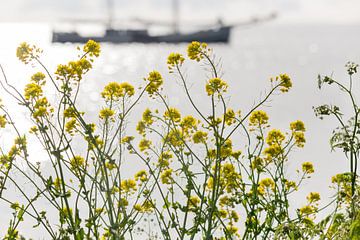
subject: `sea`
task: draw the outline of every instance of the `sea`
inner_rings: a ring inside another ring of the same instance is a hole
[[[321,193],[322,205],[326,205],[332,198],[334,191],[330,188],[332,175],[349,170],[349,164],[341,150],[332,151],[328,142],[332,132],[339,124],[331,117],[320,121],[314,114],[312,107],[327,103],[338,105],[344,113],[344,120],[350,116],[350,103],[345,93],[334,86],[327,86],[319,91],[317,80],[318,74],[330,76],[347,84],[348,80],[345,64],[349,61],[360,63],[360,25],[302,24],[289,24],[267,23],[248,27],[233,29],[229,44],[208,44],[212,49],[223,79],[228,82],[229,88],[227,100],[232,107],[246,113],[262,98],[270,86],[270,78],[282,73],[287,73],[292,79],[293,87],[288,93],[276,94],[261,109],[267,111],[273,128],[288,130],[290,121],[303,120],[306,126],[306,144],[304,148],[293,151],[287,164],[287,175],[294,178],[298,177],[296,170],[301,168],[301,162],[312,161],[315,167],[314,175],[305,181],[300,190],[293,195],[291,201],[295,209],[306,203],[307,192],[316,191]],[[139,87],[143,83],[143,79],[152,69],[162,72],[165,82],[164,93],[168,96],[169,104],[185,112],[192,112],[176,76],[168,73],[166,62],[168,54],[172,52],[186,53],[186,44],[143,44],[131,43],[118,45],[110,44],[102,44],[101,56],[94,62],[94,68],[83,80],[79,100],[80,108],[87,113],[90,119],[95,119],[103,105],[100,95],[101,89],[110,81],[129,82]],[[77,58],[76,47],[80,44],[51,44],[51,25],[34,23],[0,23],[0,62],[5,72],[8,81],[21,90],[28,81],[32,73],[40,70],[38,66],[30,64],[25,65],[16,59],[16,47],[22,42],[33,44],[43,49],[42,60],[51,73],[55,71],[57,64],[64,63]],[[186,59],[183,69],[186,77],[190,84],[192,95],[201,108],[205,109],[209,107],[204,95],[204,85],[209,76],[206,66]],[[14,116],[15,121],[21,131],[28,130],[28,113],[1,89],[0,96],[4,105]],[[0,236],[4,235],[12,215],[7,204],[0,202]],[[40,230],[33,230],[30,224],[20,224],[20,232],[26,236],[36,239],[46,239]],[[32,145],[30,150],[30,160],[47,163],[46,156],[39,145]],[[354,75],[355,98],[359,101],[360,75]],[[6,131],[1,133],[0,144],[7,144],[11,133]],[[17,191],[11,190],[8,196],[15,199],[21,194]],[[141,106],[156,104],[153,100],[139,102]],[[139,113],[134,113],[133,122],[138,121]],[[0,75],[0,81],[5,79]]]

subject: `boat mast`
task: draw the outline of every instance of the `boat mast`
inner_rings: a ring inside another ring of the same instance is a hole
[[[108,18],[107,27],[108,29],[112,29],[113,18],[114,12],[114,1],[112,0],[107,0],[107,10]]]
[[[172,1],[173,22],[173,31],[175,34],[179,33],[179,2],[178,0],[174,0]]]

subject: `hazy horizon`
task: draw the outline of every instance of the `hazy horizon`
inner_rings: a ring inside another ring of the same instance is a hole
[[[277,12],[280,16],[277,22],[284,23],[322,23],[353,24],[360,23],[360,14],[357,13],[360,8],[360,1],[352,0],[319,0],[315,1],[307,0],[275,0],[271,1],[261,0],[244,0],[240,1],[232,0],[224,0],[220,2],[215,0],[200,1],[182,0],[180,8],[180,18],[183,20],[204,21],[210,21],[221,17],[226,22],[232,22],[247,19],[254,16],[260,16],[273,12]],[[66,19],[91,19],[106,18],[107,14],[107,0],[94,0],[90,1],[80,0],[67,0],[57,1],[35,0],[13,0],[0,3],[0,22],[31,22],[35,21],[46,22],[57,22]],[[117,19],[128,19],[134,17],[140,17],[148,19],[166,20],[170,20],[172,16],[171,7],[171,1],[167,0],[134,0],[130,1],[120,0],[114,0],[114,11]]]

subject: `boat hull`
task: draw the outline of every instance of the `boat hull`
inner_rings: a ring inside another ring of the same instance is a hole
[[[98,42],[106,42],[119,44],[124,43],[162,43],[160,42],[169,43],[178,43],[195,41],[206,42],[222,42],[227,43],[229,40],[231,28],[230,26],[224,26],[216,29],[212,29],[185,34],[179,34],[181,33],[156,36],[152,36],[148,34],[146,30],[115,30],[109,29],[104,36],[90,36],[84,37],[75,32],[53,32],[52,39],[52,43],[64,43],[68,42],[75,43],[84,43],[91,39]]]

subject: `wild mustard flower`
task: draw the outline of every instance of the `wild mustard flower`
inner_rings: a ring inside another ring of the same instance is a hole
[[[219,78],[211,78],[207,83],[205,87],[205,89],[209,97],[210,96],[216,94],[222,95],[221,94],[226,92],[228,87],[228,84],[223,80]]]
[[[26,64],[28,64],[34,57],[38,57],[38,54],[42,51],[34,46],[30,46],[28,43],[24,42],[22,43],[21,43],[17,49],[16,54],[19,60]]]
[[[139,121],[136,127],[137,132],[142,135],[145,136],[145,133],[146,125],[144,121]]]
[[[42,86],[43,85],[45,84],[45,78],[46,78],[45,74],[41,72],[38,72],[34,74],[31,77],[31,82],[33,82],[37,84]]]
[[[193,131],[197,129],[197,126],[199,121],[195,118],[193,116],[189,115],[190,116],[185,116],[185,117],[181,119],[180,125],[184,132],[188,134],[191,131]]]
[[[285,139],[285,137],[283,133],[280,130],[274,129],[270,131],[269,131],[267,136],[266,141],[268,145],[281,145]]]
[[[172,69],[176,66],[181,66],[183,63],[185,59],[181,54],[177,53],[170,53],[170,54],[167,59],[168,68],[172,73]]]
[[[171,157],[172,158],[173,158],[173,154],[169,151],[165,151],[161,153],[158,160],[158,166],[162,168],[170,167],[169,166]]]
[[[300,208],[299,210],[301,215],[309,215],[315,212],[316,210],[316,208],[315,207],[310,205],[306,205],[306,206]]]
[[[238,222],[239,221],[239,217],[238,213],[234,210],[232,210],[230,214],[230,218],[235,222]]]
[[[305,136],[303,132],[293,132],[293,136],[295,140],[295,145],[296,143],[297,147],[301,148],[304,147],[306,141]]]
[[[105,86],[103,92],[102,90],[101,96],[107,101],[117,101],[122,97],[124,96],[124,89],[121,85],[120,83],[114,82],[110,82]]]
[[[148,107],[147,110],[146,108],[142,115],[142,122],[146,124],[146,125],[150,125],[153,124],[154,120],[153,121],[153,116],[151,111]]]
[[[260,180],[259,184],[258,189],[259,194],[264,195],[268,192],[268,190],[274,191],[275,189],[275,181],[274,183],[273,179],[269,178],[265,178],[265,179]]]
[[[238,231],[238,227],[235,226],[231,224],[227,225],[226,229],[227,231],[230,235],[236,235]]]
[[[303,163],[302,164],[302,171],[307,174],[315,173],[314,172],[314,167],[312,163],[310,162],[305,162]]]
[[[121,139],[121,143],[131,143],[131,141],[132,141],[136,138],[133,136],[126,136]]]
[[[131,179],[124,179],[126,180],[122,180],[121,183],[120,188],[122,192],[129,193],[135,192],[137,189],[137,185],[135,180]]]
[[[187,52],[188,56],[191,60],[195,60],[199,62],[200,60],[204,58],[204,54],[208,51],[209,51],[208,47],[206,43],[202,43],[195,41],[194,41],[188,45]]]
[[[69,133],[71,135],[73,135],[76,130],[77,122],[78,121],[74,118],[71,118],[70,120],[66,122],[65,127],[65,131]]]
[[[163,83],[163,79],[161,75],[158,71],[153,71],[151,72],[150,72],[147,78],[144,78],[148,85],[147,84],[146,90],[151,97],[154,93],[155,93],[160,90],[160,86],[161,87]]]
[[[171,169],[167,169],[163,171],[160,176],[161,182],[164,184],[171,184],[173,181],[172,174],[173,170]]]
[[[152,143],[151,141],[146,139],[142,139],[139,143],[139,147],[140,151],[144,152],[145,151],[149,149]]]
[[[146,182],[148,179],[148,175],[146,171],[145,170],[141,170],[137,172],[134,177],[136,181]]]
[[[195,210],[197,208],[201,201],[199,197],[197,196],[190,196],[189,200],[188,201],[189,208],[192,210]]]
[[[273,78],[269,79],[272,81],[270,82],[275,82],[279,84],[280,86],[280,91],[283,92],[288,92],[289,90],[292,86],[292,82],[290,78],[287,74],[280,74],[280,75],[275,77],[275,79]]]
[[[0,115],[0,128],[5,128],[5,127],[7,123],[6,115]]]
[[[310,204],[316,202],[320,201],[320,194],[317,192],[310,192],[308,196],[307,195],[307,199]]]
[[[99,114],[99,118],[105,120],[111,119],[114,116],[115,112],[113,109],[108,108],[104,108],[100,110]]]
[[[92,40],[89,40],[83,47],[83,52],[88,53],[91,57],[93,56],[98,57],[100,55],[101,49],[100,44]]]
[[[249,120],[249,125],[252,126],[258,126],[267,124],[269,119],[268,115],[264,111],[260,110],[256,110],[251,113]]]
[[[165,143],[169,144],[174,147],[182,147],[184,145],[183,134],[177,127],[176,129],[172,129],[166,136],[164,140],[165,142]]]
[[[290,125],[290,130],[294,131],[298,131],[305,132],[306,128],[305,130],[305,124],[300,120],[296,120],[298,121],[291,122]]]
[[[233,109],[227,109],[227,110],[223,117],[225,122],[228,126],[230,126],[236,122],[236,118],[234,117],[236,117],[235,113]]]
[[[179,110],[175,108],[168,108],[170,109],[166,110],[163,116],[164,116],[164,119],[170,120],[176,123],[179,123],[181,120],[181,115]]]
[[[85,160],[82,156],[76,155],[78,156],[74,156],[71,160],[70,158],[70,165],[72,170],[76,171],[85,166]]]
[[[196,131],[194,134],[192,139],[194,143],[198,144],[199,143],[205,143],[207,139],[207,135],[208,135],[206,132],[202,131],[198,130],[200,131]]]
[[[150,200],[148,199],[146,199],[143,203],[141,207],[141,212],[146,213],[150,213],[154,211],[155,204]]]
[[[222,145],[220,149],[220,155],[222,158],[226,158],[230,156],[231,156],[232,152],[232,143],[231,139],[227,139]]]
[[[35,83],[30,83],[26,85],[24,91],[24,96],[26,100],[28,100],[40,97],[40,95],[41,97],[43,92],[41,86]]]
[[[124,94],[129,96],[133,96],[135,94],[135,90],[133,86],[132,84],[131,86],[131,84],[127,82],[124,82],[119,85],[124,89]]]

